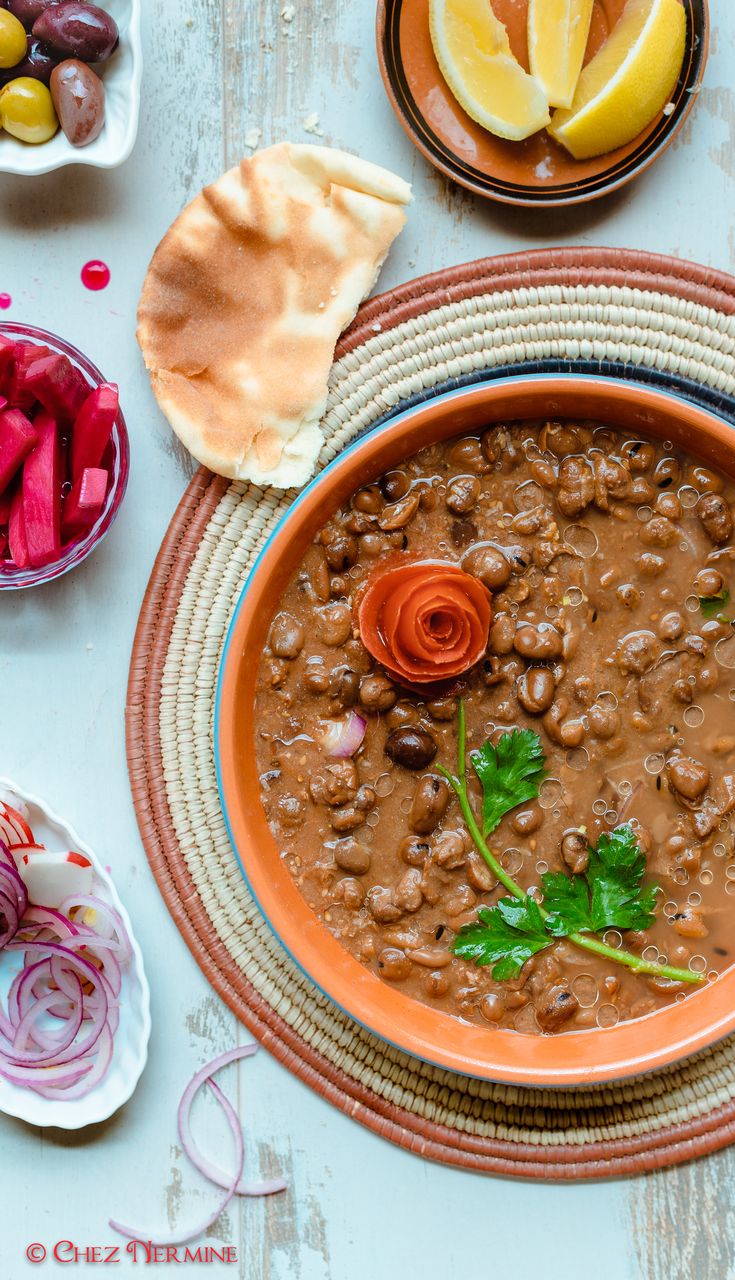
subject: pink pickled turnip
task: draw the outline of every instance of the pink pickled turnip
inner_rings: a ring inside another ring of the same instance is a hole
[[[10,555],[17,568],[26,568],[30,566],[30,557],[26,538],[22,497],[22,489],[20,485],[15,491],[11,502],[8,525],[8,538]]]
[[[71,425],[89,394],[89,384],[81,373],[64,354],[51,354],[35,360],[26,370],[25,385],[47,411],[62,425]]]
[[[108,488],[109,472],[101,468],[85,468],[74,484],[72,490],[64,501],[62,515],[62,541],[66,543],[90,528],[98,518],[103,508]]]
[[[38,436],[32,424],[22,411],[16,409],[0,412],[0,495],[4,492],[12,479],[38,440]]]
[[[16,344],[10,339],[0,335],[0,390],[4,396],[6,395],[14,361],[15,351]]]
[[[33,423],[38,433],[38,443],[24,464],[22,482],[23,518],[29,559],[32,567],[40,567],[58,558],[61,549],[60,530],[61,498],[61,484],[59,432],[55,419],[45,410],[39,410]]]
[[[77,481],[83,471],[88,468],[98,468],[110,438],[119,409],[119,397],[117,385],[109,383],[103,383],[90,394],[85,401],[74,422],[71,437],[71,473],[73,482]]]
[[[14,343],[14,350],[12,368],[4,392],[11,407],[26,409],[32,408],[36,400],[35,392],[26,385],[27,374],[32,365],[42,357],[47,357],[50,353],[47,347],[24,342]]]

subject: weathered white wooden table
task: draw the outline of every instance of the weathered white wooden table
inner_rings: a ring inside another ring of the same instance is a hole
[[[181,1226],[204,1216],[213,1196],[191,1173],[175,1140],[175,1098],[195,1068],[245,1035],[208,987],[168,916],[145,862],[129,796],[123,741],[125,685],[134,626],[152,560],[192,467],[153,405],[133,335],[138,290],[152,249],[173,217],[198,188],[240,158],[258,128],[264,141],[322,139],[393,167],[413,182],[418,202],[382,276],[382,286],[477,256],[559,243],[613,244],[666,252],[735,270],[732,212],[735,169],[735,8],[730,0],[712,0],[713,52],[699,103],[679,140],[656,167],[634,185],[604,201],[572,211],[514,211],[474,199],[437,175],[407,141],[384,97],[374,53],[373,0],[297,0],[292,21],[283,21],[283,0],[160,0],[146,11],[143,125],[133,158],[109,175],[77,167],[34,180],[0,178],[0,289],[14,298],[7,318],[37,323],[71,338],[120,384],[133,447],[132,483],[121,517],[105,545],[82,569],[54,586],[0,598],[2,771],[47,798],[111,864],[143,945],[152,986],[154,1027],[149,1064],[135,1097],[120,1116],[91,1133],[74,1136],[36,1131],[0,1115],[0,1278],[15,1280],[62,1264],[30,1265],[24,1255],[28,1243],[112,1244],[109,1213],[151,1228]],[[594,1185],[556,1186],[489,1179],[431,1165],[382,1142],[339,1114],[262,1053],[240,1075],[249,1167],[286,1174],[291,1191],[268,1202],[241,1202],[223,1218],[214,1236],[237,1248],[238,1265],[210,1268],[255,1280],[382,1280],[440,1275],[594,1280],[731,1280],[735,1275],[734,1152],[648,1178]],[[80,267],[93,256],[109,262],[113,282],[102,294],[86,293],[79,281]],[[139,1266],[123,1254],[116,1274],[137,1275]],[[67,1262],[68,1274],[81,1274],[85,1266]]]

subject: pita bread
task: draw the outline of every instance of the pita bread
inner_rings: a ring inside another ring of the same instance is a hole
[[[409,185],[393,174],[355,156],[329,148],[283,143],[256,153],[203,190],[178,217],[155,252],[144,283],[138,312],[138,339],[157,399],[171,426],[196,459],[218,474],[283,488],[303,484],[312,474],[323,440],[319,425],[327,401],[327,383],[337,339],[373,286],[391,244],[405,222],[404,206],[412,199]]]

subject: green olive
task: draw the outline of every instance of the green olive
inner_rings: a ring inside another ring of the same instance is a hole
[[[3,8],[0,12],[0,68],[4,69],[13,67],[23,60],[26,54],[27,46],[27,37],[25,29],[20,21],[11,13]]]
[[[0,126],[19,140],[33,144],[44,143],[54,136],[58,128],[58,120],[49,89],[41,82],[29,77],[20,77],[13,80],[0,91]]]

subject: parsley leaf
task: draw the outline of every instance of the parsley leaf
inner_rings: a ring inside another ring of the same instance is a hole
[[[699,602],[700,608],[703,615],[706,619],[712,619],[716,618],[726,621],[730,621],[730,619],[722,617],[721,611],[726,608],[730,600],[730,592],[726,587],[721,592],[714,596],[710,597],[700,597]]]
[[[470,759],[483,789],[482,817],[483,821],[483,833],[486,837],[495,829],[506,814],[518,806],[536,798],[545,770],[545,758],[539,736],[531,730],[525,729],[502,734],[496,746],[488,741],[479,750],[472,752]]]
[[[609,928],[642,930],[651,926],[655,916],[657,886],[641,887],[647,864],[632,827],[625,823],[609,834],[600,835],[596,848],[590,850],[589,867],[584,875],[571,877],[558,873],[547,873],[542,879],[544,906],[550,915],[546,922],[547,929],[558,938],[576,932],[600,933]]]
[[[451,945],[453,954],[473,961],[479,966],[493,965],[492,976],[498,981],[517,977],[522,967],[531,956],[551,945],[552,941],[545,929],[543,918],[535,901],[529,897],[522,901],[504,897],[493,909],[481,908],[478,912],[478,921],[462,927]]]

